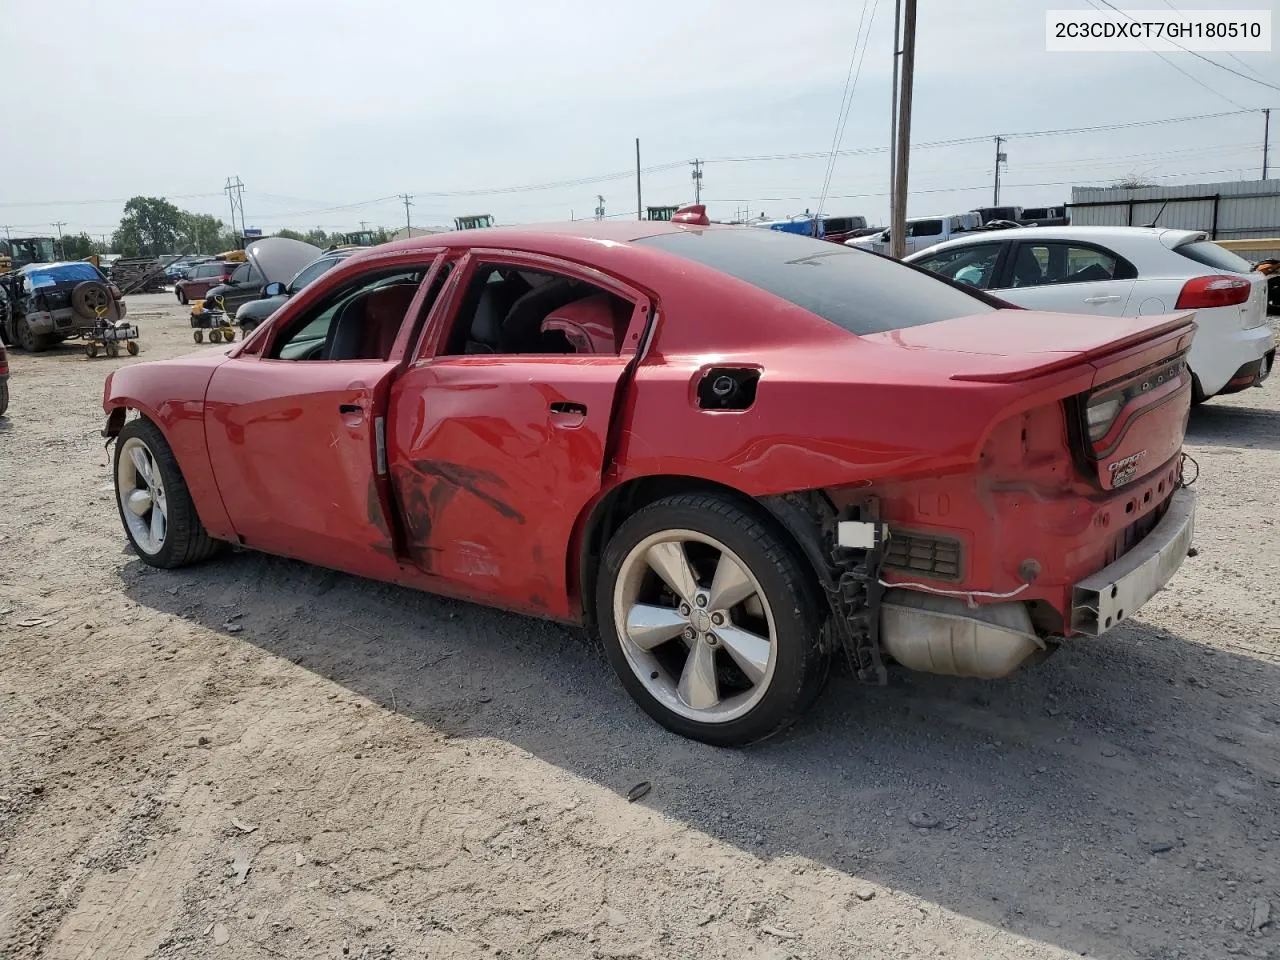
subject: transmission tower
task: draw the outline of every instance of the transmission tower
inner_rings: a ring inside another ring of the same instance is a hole
[[[233,178],[228,176],[223,190],[228,194],[231,211],[231,230],[236,236],[243,238],[245,226],[242,193],[245,186],[238,175]],[[236,229],[236,218],[238,212],[240,219],[240,229]]]

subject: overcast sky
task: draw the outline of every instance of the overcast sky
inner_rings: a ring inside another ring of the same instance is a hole
[[[414,226],[447,224],[458,214],[488,212],[506,223],[589,216],[600,193],[610,216],[635,210],[634,137],[640,137],[644,168],[643,187],[645,203],[677,203],[692,198],[689,158],[705,158],[704,196],[716,218],[741,208],[778,217],[817,206],[826,159],[722,160],[829,150],[861,17],[874,18],[843,141],[845,150],[882,150],[888,143],[893,0],[713,0],[436,2],[432,0],[220,0],[215,4],[163,0],[0,0],[0,56],[9,104],[0,172],[0,221],[19,234],[51,234],[53,220],[100,235],[118,224],[122,197],[164,194],[180,206],[228,218],[225,178],[241,176],[248,224],[266,229],[404,224],[404,209],[394,194],[414,194]],[[956,212],[991,203],[994,135],[1280,107],[1280,94],[1183,54],[1170,55],[1176,68],[1148,53],[1075,54],[1045,53],[1045,9],[1092,9],[1082,0],[920,0],[913,143],[983,136],[981,142],[912,150],[910,215]],[[1010,138],[1002,201],[1037,206],[1067,201],[1072,183],[1106,183],[1129,174],[1177,184],[1259,176],[1263,118],[1255,112],[1217,119],[1070,135]],[[889,157],[879,152],[837,158],[825,209],[886,221]],[[1213,59],[1280,85],[1280,56],[1260,52]],[[429,195],[609,176],[618,180],[466,197]],[[1277,6],[1253,0],[1174,0],[1179,8],[1232,9]],[[1124,7],[1168,9],[1163,0],[1128,0]]]

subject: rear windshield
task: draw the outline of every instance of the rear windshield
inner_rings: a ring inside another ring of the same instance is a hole
[[[1250,273],[1253,266],[1244,259],[1213,242],[1205,240],[1197,242],[1182,244],[1174,248],[1175,252],[1192,260],[1215,269],[1238,273]]]
[[[635,241],[702,264],[746,282],[820,316],[859,336],[992,311],[995,306],[923,271],[872,253],[820,240],[774,231],[741,228],[662,234]]]

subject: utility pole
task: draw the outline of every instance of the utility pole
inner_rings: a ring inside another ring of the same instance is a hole
[[[62,227],[66,225],[67,221],[57,221],[52,224],[58,230],[58,237],[59,257],[65,257],[65,248],[63,242]]]
[[[905,0],[904,30],[898,123],[896,133],[896,157],[894,185],[894,204],[891,226],[891,256],[900,259],[906,254],[905,230],[908,193],[909,153],[915,45],[917,0]]]
[[[368,220],[361,220],[360,223],[362,231],[367,231],[368,227]]]
[[[636,166],[636,183],[637,205],[637,220],[643,219],[641,184],[640,149],[640,141],[638,137],[635,140]]]
[[[243,240],[243,233],[245,226],[245,220],[243,212],[243,204],[242,193],[244,185],[238,175],[233,178],[228,176],[223,190],[228,194],[231,212],[231,231]],[[240,216],[240,230],[236,230],[236,215],[238,211]]]
[[[702,183],[702,160],[696,159],[690,163],[693,167],[692,177],[694,184],[694,195],[695,203],[700,203],[700,198]]]
[[[1007,160],[1007,154],[1001,151],[1001,146],[1005,138],[1001,136],[995,136],[995,143],[996,148],[995,161],[994,187],[993,198],[993,206],[998,206],[1000,197],[1000,183],[1001,163]]]
[[[601,195],[597,195],[597,205],[595,209],[595,219],[598,221],[603,221],[605,214],[605,198]]]
[[[412,204],[412,196],[407,194],[399,195],[404,204],[406,213],[406,229],[407,227],[406,237],[411,236],[412,232],[410,217],[410,207]]]
[[[896,190],[897,151],[896,144],[896,135],[898,119],[899,75],[899,60],[901,53],[901,26],[902,0],[895,0],[895,8],[894,31],[892,41],[893,54],[892,59],[892,76],[891,121],[889,134],[890,170],[890,203],[892,220],[892,211],[897,209]]]
[[[1269,167],[1268,163],[1269,155],[1269,124],[1271,108],[1264,108],[1264,136],[1263,151],[1262,180],[1268,179]]]

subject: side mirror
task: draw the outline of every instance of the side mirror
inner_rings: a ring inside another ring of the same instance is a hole
[[[285,285],[281,282],[277,282],[268,283],[263,290],[263,297],[267,298],[287,295]]]

